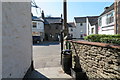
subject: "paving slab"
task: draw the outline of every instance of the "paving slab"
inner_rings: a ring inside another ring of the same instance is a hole
[[[32,72],[28,77],[29,78],[37,78],[39,80],[43,80],[41,79],[46,80],[72,80],[72,77],[69,75],[65,73],[64,72],[60,64],[61,58],[60,47],[60,43],[58,42],[44,42],[44,43],[37,45],[33,45],[33,54],[34,66],[35,70],[33,71]]]
[[[61,67],[47,67],[49,68],[44,68],[36,69],[30,74],[28,78],[35,79],[41,79],[48,80],[46,79],[51,80],[72,80],[72,77],[69,75],[65,73],[64,72]]]

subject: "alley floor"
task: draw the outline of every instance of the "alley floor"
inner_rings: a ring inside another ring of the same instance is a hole
[[[68,75],[64,73],[60,64],[61,57],[60,50],[60,43],[58,42],[44,42],[42,43],[38,44],[40,45],[33,45],[33,54],[34,66],[35,70],[31,73],[30,78],[44,78],[50,80],[71,80],[71,76]]]

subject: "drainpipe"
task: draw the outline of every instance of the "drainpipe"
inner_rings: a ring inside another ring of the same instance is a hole
[[[117,2],[116,0],[114,6],[115,4],[115,25],[116,23],[115,28],[115,34],[119,33],[117,32],[118,28],[118,21],[117,23],[118,16],[117,18],[118,13],[117,15],[118,12],[117,9],[118,11],[117,6]]]

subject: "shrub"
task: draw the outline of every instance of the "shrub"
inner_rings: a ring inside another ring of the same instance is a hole
[[[104,35],[100,34],[94,34],[87,36],[83,39],[93,42],[101,42],[108,43],[119,44],[120,46],[120,34],[114,35],[106,35],[102,34]]]
[[[100,42],[107,43],[111,43],[120,45],[120,38],[114,38],[104,37],[106,38],[102,38],[101,37]]]

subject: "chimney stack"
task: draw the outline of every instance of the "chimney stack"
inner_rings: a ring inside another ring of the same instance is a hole
[[[43,21],[45,17],[44,15],[44,11],[42,9],[42,17]]]
[[[104,10],[106,10],[110,7],[105,7]]]

